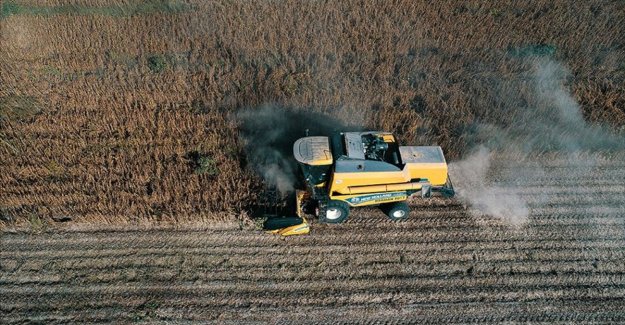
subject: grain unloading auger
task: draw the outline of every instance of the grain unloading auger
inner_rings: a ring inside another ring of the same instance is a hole
[[[420,193],[422,198],[430,198],[435,192],[450,198],[455,194],[448,172],[447,164],[441,148],[437,146],[399,146],[395,138],[390,132],[369,132],[346,132],[336,134],[330,137],[314,136],[301,138],[296,141],[293,148],[294,157],[299,164],[307,188],[296,192],[298,217],[268,219],[265,223],[265,230],[284,235],[304,234],[309,232],[309,227],[304,216],[308,214],[316,216],[321,223],[341,223],[347,220],[351,208],[377,205],[393,221],[405,220],[409,215],[409,207],[406,201],[413,194]]]

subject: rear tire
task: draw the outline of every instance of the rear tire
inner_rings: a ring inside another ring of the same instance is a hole
[[[348,204],[342,201],[335,200],[331,200],[324,204],[320,204],[318,212],[318,217],[320,222],[327,223],[331,223],[335,224],[338,223],[342,223],[346,221],[349,215],[350,208]]]
[[[441,192],[444,198],[453,198],[455,195],[455,191],[452,183],[450,177],[448,177],[446,182]]]
[[[381,208],[388,218],[394,221],[398,221],[405,220],[409,217],[410,208],[406,202],[398,202],[394,203],[384,204]]]

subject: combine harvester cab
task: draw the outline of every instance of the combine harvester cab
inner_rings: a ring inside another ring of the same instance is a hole
[[[423,198],[429,198],[434,193],[439,193],[446,197],[454,196],[454,190],[448,175],[447,165],[441,148],[437,146],[399,146],[392,134],[387,132],[343,132],[330,137],[318,136],[301,138],[294,143],[294,157],[299,163],[306,185],[306,189],[297,193],[298,216],[307,213],[315,214],[321,222],[332,223],[340,223],[346,220],[352,207],[378,205],[391,220],[402,220],[408,218],[409,208],[405,201],[413,194],[420,193]]]

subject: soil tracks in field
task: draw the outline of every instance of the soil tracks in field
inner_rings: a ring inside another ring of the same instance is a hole
[[[391,323],[551,322],[584,323],[588,322],[625,323],[625,229],[623,225],[625,210],[624,152],[613,156],[605,155],[594,161],[579,159],[589,163],[572,166],[566,157],[554,155],[535,159],[545,171],[541,177],[518,179],[513,175],[529,173],[536,162],[505,160],[493,155],[490,180],[500,187],[511,187],[531,211],[524,226],[511,228],[499,219],[470,214],[453,199],[413,200],[410,218],[404,222],[391,222],[377,209],[357,209],[345,224],[335,225],[312,224],[311,235],[285,238],[269,235],[257,230],[236,228],[196,231],[53,232],[38,234],[0,234],[0,309],[5,323],[44,322],[92,323],[97,322],[161,322],[276,323],[310,323],[323,324],[334,321]],[[581,187],[578,171],[585,171],[585,178]]]

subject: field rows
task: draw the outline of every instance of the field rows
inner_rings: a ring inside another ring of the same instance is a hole
[[[336,286],[311,283],[294,282],[276,286],[269,283],[258,287],[253,283],[237,283],[234,291],[227,288],[201,284],[179,285],[156,285],[92,286],[90,291],[73,286],[61,290],[30,294],[26,292],[3,292],[11,301],[1,309],[10,317],[25,317],[33,318],[39,315],[80,315],[81,310],[89,310],[96,314],[101,311],[110,312],[147,308],[157,310],[164,308],[178,308],[193,312],[188,315],[177,315],[176,319],[197,319],[203,316],[212,319],[225,311],[244,313],[251,308],[254,312],[249,318],[259,318],[278,315],[284,311],[283,307],[297,302],[298,306],[328,311],[347,307],[354,310],[360,307],[401,306],[415,313],[422,309],[420,304],[440,304],[439,312],[428,317],[436,317],[455,305],[501,303],[512,303],[522,306],[527,303],[540,302],[547,304],[553,301],[562,301],[599,299],[604,303],[611,300],[618,306],[616,299],[625,294],[625,286],[611,283],[604,285],[591,282],[585,285],[568,284],[564,286],[543,284],[516,286],[494,286],[451,288],[443,284],[431,287],[391,281],[366,281],[352,281],[348,284]],[[568,309],[580,314],[567,315],[573,319],[602,319],[601,316],[622,317],[617,307],[613,307],[611,314],[604,306],[585,310],[577,308]],[[52,309],[47,304],[31,305],[34,298],[40,301],[54,301]],[[463,317],[461,313],[450,313],[456,317]],[[495,311],[491,311],[492,315],[501,315]],[[159,303],[150,305],[151,300]],[[546,316],[554,316],[553,311]],[[396,284],[402,287],[392,287]]]
[[[414,305],[407,311],[391,313],[382,307],[372,306],[355,306],[347,308],[335,308],[331,316],[323,309],[315,307],[302,307],[288,313],[281,313],[279,308],[268,308],[260,312],[257,308],[243,313],[238,310],[222,312],[207,310],[201,306],[177,307],[159,307],[155,312],[141,305],[137,306],[137,311],[132,313],[120,312],[125,306],[118,306],[101,309],[92,313],[77,311],[72,316],[56,315],[30,317],[29,313],[20,316],[34,321],[50,323],[70,323],[78,319],[91,323],[109,323],[111,313],[115,314],[119,320],[126,322],[135,322],[139,320],[157,318],[162,320],[158,323],[176,322],[183,314],[190,322],[201,322],[207,319],[218,319],[220,324],[241,324],[274,323],[278,317],[281,323],[316,324],[322,323],[353,324],[355,321],[338,321],[344,319],[363,319],[358,323],[377,324],[421,324],[425,322],[431,322],[447,324],[454,323],[464,324],[469,323],[536,322],[548,322],[565,323],[578,322],[621,323],[625,320],[619,311],[606,311],[600,309],[583,310],[577,313],[572,306],[579,301],[575,301],[558,310],[538,311],[523,304],[508,303],[494,304],[498,307],[483,308],[479,307],[460,308],[455,304],[448,304],[440,308],[430,308],[427,313],[414,311],[425,309],[420,305]],[[20,317],[13,316],[6,318],[9,323],[19,322]],[[444,311],[452,308],[458,312],[451,315]],[[512,305],[517,306],[512,308],[503,308],[497,305]],[[200,311],[192,315],[188,315],[191,309]],[[604,301],[598,301],[594,304],[605,303]]]
[[[353,264],[358,266],[360,270],[347,270],[343,267],[351,261],[340,263],[278,263],[274,265],[266,265],[232,264],[227,262],[181,263],[179,259],[170,258],[147,264],[135,263],[117,263],[108,267],[97,267],[92,270],[85,268],[66,268],[64,272],[72,272],[68,276],[50,270],[41,271],[25,269],[18,275],[8,275],[0,278],[3,287],[1,291],[5,294],[19,294],[24,297],[34,294],[39,295],[46,293],[55,294],[72,286],[94,286],[124,282],[128,284],[142,285],[146,283],[168,285],[175,278],[178,283],[203,284],[213,284],[213,291],[239,291],[228,287],[234,285],[244,287],[252,286],[257,287],[256,283],[272,283],[277,288],[284,284],[285,291],[289,283],[306,286],[326,285],[339,280],[351,283],[370,282],[370,288],[374,288],[375,283],[382,282],[390,288],[407,288],[413,286],[420,286],[420,291],[430,287],[453,285],[457,289],[479,286],[506,286],[511,287],[548,286],[623,285],[623,262],[599,260],[563,261],[554,260],[542,261],[520,261],[462,262],[450,261],[446,264],[437,263],[433,265],[415,264],[400,264],[398,257],[396,263],[381,261]],[[44,290],[32,290],[31,286],[45,286]],[[181,267],[175,269],[170,265],[179,263]],[[296,271],[297,268],[310,271]]]
[[[9,322],[43,319],[51,322],[102,321],[113,315],[120,320],[230,320],[270,321],[285,314],[285,306],[298,305],[298,312],[280,319],[299,323],[303,317],[321,322],[332,315],[341,315],[346,319],[394,322],[400,314],[415,322],[428,320],[446,322],[532,320],[574,322],[595,321],[619,322],[624,320],[621,297],[625,296],[625,240],[620,229],[599,233],[583,218],[556,218],[545,224],[532,223],[527,229],[515,230],[500,225],[481,229],[469,215],[459,213],[442,224],[440,218],[420,220],[416,217],[404,224],[375,223],[370,220],[384,217],[364,215],[350,223],[336,227],[316,225],[314,235],[283,240],[251,230],[91,233],[85,232],[38,235],[2,235],[0,295],[8,298],[0,307]],[[556,302],[563,305],[558,309],[549,309]]]
[[[447,231],[437,231],[428,234],[429,229],[407,228],[401,229],[376,227],[371,229],[372,232],[391,232],[387,234],[356,234],[352,237],[345,238],[344,233],[348,226],[347,224],[340,230],[324,230],[320,227],[312,234],[326,232],[323,236],[302,240],[287,240],[278,244],[284,245],[306,247],[321,246],[325,247],[367,245],[373,240],[390,244],[423,245],[429,243],[436,245],[462,246],[466,245],[470,247],[486,245],[517,245],[524,246],[523,242],[532,242],[549,245],[558,242],[564,245],[568,242],[579,242],[583,243],[599,241],[607,241],[618,242],[623,240],[623,230],[618,227],[610,227],[606,229],[598,229],[594,227],[585,227],[579,228],[567,226],[563,230],[556,232],[547,228],[543,229],[537,229],[527,233],[510,232],[507,237],[500,233],[506,231],[506,228],[492,229],[488,232],[478,228],[472,230],[454,229]],[[213,247],[265,247],[279,245],[275,242],[262,237],[267,234],[248,234],[242,233],[238,236],[224,231],[224,235],[213,232],[203,233],[208,239],[200,244],[201,238],[180,241],[174,244],[181,247],[205,247],[209,250]],[[79,249],[87,249],[100,247],[104,245],[108,248],[136,246],[136,249],[168,247],[162,242],[150,242],[145,238],[138,238],[134,240],[127,238],[119,238],[120,242],[116,243],[114,237],[93,241],[82,241],[65,244],[57,240],[55,245],[51,242],[45,247],[50,250]],[[23,251],[40,251],[41,247],[30,247],[21,244],[2,243],[8,253],[13,249]]]
[[[110,306],[112,302],[122,304],[126,301],[137,301],[149,294],[152,299],[168,301],[167,297],[175,296],[181,300],[193,302],[196,297],[207,297],[200,304],[208,308],[218,309],[229,306],[242,310],[251,305],[257,308],[277,308],[295,300],[300,301],[301,306],[336,307],[351,305],[372,305],[378,302],[392,302],[396,304],[451,303],[476,302],[517,302],[521,303],[539,300],[561,300],[582,299],[592,297],[608,299],[619,297],[625,293],[625,286],[610,284],[605,285],[593,283],[586,285],[545,285],[541,284],[522,286],[488,285],[481,287],[470,287],[454,288],[435,286],[416,286],[409,283],[397,283],[406,286],[394,287],[392,281],[381,282],[374,280],[374,285],[355,289],[348,284],[335,286],[301,282],[285,283],[286,290],[281,286],[276,286],[271,284],[256,286],[237,283],[237,289],[228,291],[228,288],[203,284],[193,284],[185,286],[158,285],[92,286],[95,290],[91,291],[71,287],[63,290],[34,294],[24,292],[6,293],[5,297],[10,297],[13,304],[9,303],[3,311],[9,311],[28,308],[29,302],[34,298],[49,300],[59,299],[55,307],[61,311],[79,310],[86,307],[96,310],[100,307]],[[45,306],[31,307],[33,311],[46,311]],[[25,295],[22,304],[18,303],[17,295]],[[76,297],[80,297],[84,301],[71,303]],[[106,300],[102,303],[96,302],[97,296]],[[358,280],[349,282],[358,286]],[[116,297],[123,297],[120,302]]]
[[[372,258],[365,256],[355,258],[331,257],[324,259],[315,259],[305,256],[310,261],[291,262],[285,257],[273,256],[276,264],[262,263],[254,264],[239,260],[231,260],[226,257],[192,261],[186,259],[193,257],[157,257],[120,260],[107,263],[99,261],[93,262],[93,266],[82,263],[54,263],[55,270],[49,265],[38,268],[38,263],[24,263],[16,275],[8,275],[0,277],[0,284],[40,283],[49,284],[67,281],[110,282],[116,280],[129,280],[133,278],[124,276],[124,269],[154,270],[165,272],[154,274],[156,278],[168,279],[172,276],[179,275],[187,268],[192,267],[197,271],[215,272],[209,275],[195,274],[188,274],[182,278],[191,280],[204,279],[221,276],[221,280],[240,280],[244,281],[258,277],[263,278],[263,269],[285,274],[273,275],[277,278],[296,279],[308,279],[307,273],[296,276],[288,269],[300,269],[323,268],[332,269],[325,280],[330,280],[334,277],[349,279],[357,278],[362,271],[348,270],[346,266],[351,265],[384,274],[393,270],[391,278],[404,276],[412,278],[431,277],[446,277],[465,274],[488,275],[534,274],[538,276],[548,275],[594,273],[598,276],[607,273],[618,273],[625,265],[621,260],[614,260],[620,254],[605,256],[589,254],[584,259],[577,257],[562,257],[545,259],[524,257],[514,260],[503,258],[450,258],[448,262],[434,259],[431,263],[416,262],[411,258],[406,258],[402,255]],[[54,272],[59,267],[72,275],[61,278]],[[246,271],[257,270],[260,274],[245,275]],[[422,255],[422,260],[429,257]],[[242,272],[232,274],[227,272]],[[180,266],[175,269],[172,265]],[[410,267],[406,268],[406,262]]]
[[[25,320],[58,323],[144,320],[148,322],[211,321],[222,323],[258,322],[317,323],[335,322],[339,317],[347,321],[391,324],[432,322],[459,323],[476,322],[625,322],[625,197],[621,183],[607,188],[597,184],[585,187],[559,186],[563,180],[576,178],[569,175],[554,175],[526,187],[508,187],[510,192],[525,201],[531,211],[527,223],[516,228],[494,217],[473,214],[461,200],[436,198],[428,201],[412,200],[411,218],[401,223],[392,223],[376,208],[355,209],[352,217],[343,225],[323,225],[311,220],[312,232],[307,236],[282,238],[269,235],[249,225],[225,227],[213,230],[101,231],[54,232],[41,234],[5,233],[0,239],[0,296],[8,298],[0,303],[0,310],[9,324]],[[606,182],[611,179],[603,174],[596,182]]]
[[[394,224],[370,224],[368,231],[360,231],[345,237],[345,232],[358,225],[357,223],[348,223],[338,226],[314,225],[313,236],[305,238],[289,238],[279,243],[260,231],[234,230],[190,232],[187,239],[180,233],[172,239],[167,238],[168,234],[160,241],[154,242],[150,234],[123,233],[117,234],[108,233],[105,237],[91,238],[86,234],[80,239],[57,238],[51,239],[42,239],[42,246],[30,246],[26,243],[33,240],[29,237],[12,240],[3,239],[3,245],[7,250],[14,249],[23,251],[47,249],[63,250],[73,246],[86,249],[105,246],[111,248],[137,245],[138,248],[152,247],[156,248],[169,246],[168,240],[173,240],[174,244],[184,247],[192,247],[200,245],[207,248],[219,246],[226,247],[245,247],[283,244],[293,246],[302,246],[364,245],[371,244],[371,240],[378,239],[374,242],[417,244],[435,243],[437,246],[448,242],[460,244],[483,243],[493,242],[502,244],[515,242],[586,241],[609,240],[623,240],[621,221],[613,227],[598,228],[596,224],[589,223],[582,219],[577,219],[584,221],[580,224],[566,223],[554,230],[552,225],[540,226],[528,226],[527,229],[519,230],[501,225],[489,228],[481,228],[475,224],[466,225],[461,222],[457,224],[448,224],[440,227],[436,225]]]
[[[146,256],[186,254],[191,254],[205,256],[216,256],[236,254],[245,255],[255,255],[259,253],[270,254],[298,254],[310,252],[309,245],[304,245],[291,243],[287,246],[277,245],[214,245],[210,243],[181,241],[174,242],[170,240],[167,244],[136,241],[130,248],[128,243],[118,245],[99,245],[79,243],[69,243],[57,247],[49,244],[44,247],[25,249],[9,245],[3,245],[6,250],[0,251],[0,257],[8,259],[18,259],[62,258],[67,259],[116,256]],[[351,252],[358,253],[376,252],[380,253],[400,250],[404,254],[438,254],[448,252],[471,252],[477,249],[484,251],[512,252],[527,249],[534,251],[581,251],[591,251],[620,250],[625,249],[625,238],[608,240],[602,239],[595,241],[583,239],[576,241],[508,241],[504,242],[496,241],[474,241],[460,244],[454,241],[433,243],[407,243],[403,242],[379,244],[362,244],[355,246],[350,243],[323,245],[330,251],[338,254]],[[23,247],[24,242],[17,245]]]
[[[389,309],[383,304],[384,300],[379,300],[369,304],[353,304],[349,306],[333,306],[333,313],[328,313],[326,308],[315,306],[301,306],[285,314],[280,307],[265,307],[259,308],[235,305],[233,300],[225,302],[232,304],[215,309],[205,303],[206,299],[201,299],[190,297],[188,306],[173,301],[165,306],[150,303],[146,298],[129,299],[119,303],[112,302],[97,309],[89,305],[84,306],[88,312],[78,310],[65,314],[41,314],[34,310],[23,314],[12,313],[5,319],[11,323],[16,322],[23,318],[61,322],[69,322],[81,319],[90,322],[108,322],[112,314],[116,314],[116,319],[130,321],[140,319],[152,319],[157,318],[163,321],[177,321],[184,315],[187,320],[198,321],[209,319],[219,319],[220,323],[235,324],[261,321],[274,323],[277,317],[283,322],[312,323],[352,323],[338,319],[348,320],[361,319],[368,323],[401,324],[409,323],[418,324],[425,321],[447,323],[520,321],[583,322],[622,322],[624,318],[621,311],[622,303],[616,300],[603,298],[582,300],[572,299],[549,300],[539,299],[523,303],[506,301],[498,302],[478,302],[462,301],[454,303],[412,303]],[[394,297],[387,294],[386,299]],[[450,308],[456,312],[449,313]],[[130,313],[124,310],[135,310]]]

